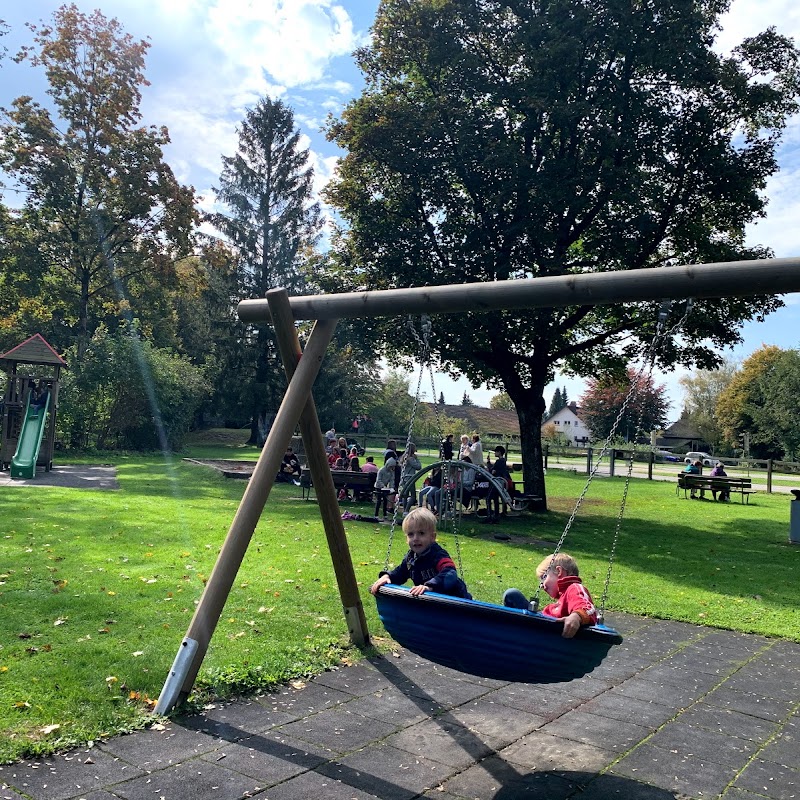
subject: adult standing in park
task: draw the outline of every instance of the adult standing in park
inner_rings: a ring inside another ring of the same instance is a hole
[[[469,453],[472,463],[478,465],[483,465],[483,450],[481,441],[478,433],[474,433],[472,437],[472,442],[469,446]]]

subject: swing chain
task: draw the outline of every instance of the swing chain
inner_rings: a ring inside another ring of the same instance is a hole
[[[634,442],[634,446],[631,450],[628,460],[627,470],[622,499],[614,534],[598,617],[600,624],[604,621],[605,609],[610,585],[612,570],[628,494],[633,468],[635,449],[635,443],[642,433],[644,417],[644,410],[641,406],[638,414]],[[678,330],[683,326],[692,309],[693,300],[689,298],[682,316],[670,329],[666,327],[672,304],[671,300],[663,301],[659,310],[657,330],[647,356],[650,363],[649,373],[654,368],[657,345],[669,335]]]
[[[554,550],[552,562],[560,551],[592,482],[623,418],[628,406],[639,390],[640,385],[645,375],[651,374],[655,364],[655,358],[659,342],[683,325],[692,308],[692,300],[689,298],[682,318],[668,331],[666,327],[672,302],[668,300],[663,301],[659,309],[656,330],[639,370],[632,381],[627,394],[598,455],[593,465],[587,480]],[[633,464],[633,451],[631,451],[626,479],[624,487],[620,510],[617,520],[598,618],[601,624],[603,620],[615,554],[625,507]],[[639,410],[634,442],[639,436],[643,422],[643,409]],[[535,594],[531,601],[534,606],[538,607],[541,587],[537,586]]]
[[[417,332],[412,316],[410,314],[406,321],[406,326],[413,336],[420,350],[420,367],[408,430],[405,448],[406,454],[412,439],[415,418],[420,398],[422,382],[426,366],[430,368],[430,347],[428,337],[432,327],[430,317],[422,315],[420,321],[420,325],[422,332],[422,338]],[[399,496],[401,486],[396,486],[395,491],[396,500],[394,504],[390,529],[388,545],[385,559],[384,570],[388,571],[394,535],[398,519],[398,513],[402,500]]]

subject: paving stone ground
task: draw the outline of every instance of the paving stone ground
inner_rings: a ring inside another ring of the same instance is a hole
[[[198,716],[177,716],[163,727],[121,736],[59,756],[0,767],[0,800],[234,800],[251,796],[263,800],[410,800],[420,798],[443,800],[612,800],[752,800],[800,798],[800,644],[626,615],[611,615],[609,620],[626,638],[590,676],[567,683],[542,685],[511,684],[464,675],[403,652],[325,673],[301,689],[286,688],[267,695],[214,705]]]

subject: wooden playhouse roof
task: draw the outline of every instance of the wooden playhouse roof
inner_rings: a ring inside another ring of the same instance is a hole
[[[3,367],[15,363],[21,363],[67,367],[66,361],[60,357],[44,338],[39,334],[35,334],[19,345],[0,355],[0,363]]]

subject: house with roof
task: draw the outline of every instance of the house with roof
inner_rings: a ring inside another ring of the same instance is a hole
[[[580,417],[580,409],[574,401],[568,404],[552,415],[544,419],[543,425],[552,424],[558,432],[564,435],[571,446],[584,447],[588,445],[591,439],[591,433]]]
[[[656,437],[656,446],[668,449],[676,453],[683,453],[691,451],[709,451],[709,446],[698,429],[689,421],[682,417],[663,431]]]

